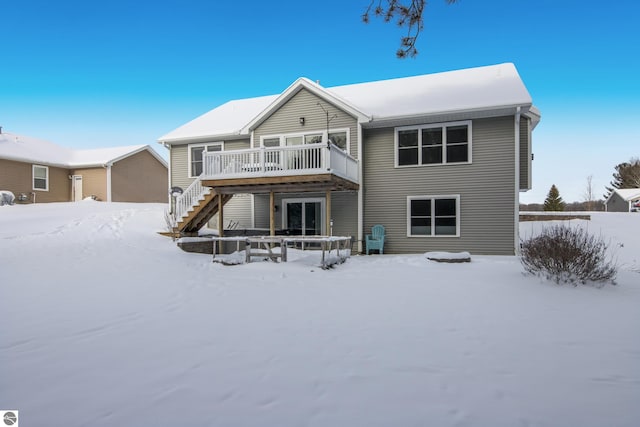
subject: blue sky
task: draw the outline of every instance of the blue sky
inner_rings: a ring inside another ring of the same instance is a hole
[[[360,18],[368,0],[218,2],[193,0],[140,2],[113,0],[108,2],[19,0],[2,4],[0,51],[0,124],[5,131],[37,137],[75,148],[86,148],[147,143],[162,152],[156,138],[230,99],[279,93],[301,75],[331,86],[509,62],[514,62],[543,117],[534,134],[533,190],[520,196],[523,202],[542,202],[552,183],[557,185],[565,201],[581,200],[587,176],[592,175],[597,196],[611,180],[615,164],[640,156],[640,115],[634,103],[640,98],[640,5],[635,1],[563,1],[465,0],[448,7],[443,0],[431,0],[426,8],[425,29],[418,43],[420,54],[416,59],[397,60],[394,55],[404,31],[375,19],[365,26]]]

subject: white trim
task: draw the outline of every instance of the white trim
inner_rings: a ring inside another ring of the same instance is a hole
[[[32,166],[32,190],[35,191],[49,191],[49,183],[50,179],[49,168],[50,167],[42,165],[34,164]],[[35,183],[35,169],[37,168],[41,168],[45,169],[46,173],[45,182],[45,188],[36,188]]]
[[[472,164],[472,120],[446,122],[418,125],[394,127],[394,168],[427,167],[449,165],[461,165]],[[467,128],[468,160],[465,162],[447,162],[447,150],[446,127],[461,126],[466,124]],[[442,163],[434,163],[422,164],[422,130],[427,129],[432,129],[437,128],[442,129]],[[417,163],[410,165],[399,165],[399,144],[398,137],[399,131],[416,130],[418,137],[418,144],[417,148],[418,154]]]
[[[112,165],[107,163],[106,167],[107,187],[107,202],[112,202]]]
[[[407,237],[416,238],[460,238],[461,211],[460,204],[460,194],[453,194],[451,195],[433,195],[407,196],[406,213]],[[435,203],[431,203],[431,218],[432,222],[430,235],[415,235],[411,234],[411,201],[416,200],[438,200],[441,199],[455,199],[456,203],[456,235],[439,235],[435,234]]]
[[[364,198],[363,189],[364,185],[363,174],[363,135],[362,124],[358,121],[357,128],[357,141],[358,177],[358,181],[359,185],[358,190],[358,201],[357,224],[357,247],[358,253],[363,253],[364,223]]]
[[[519,247],[520,243],[519,232],[519,205],[520,183],[520,130],[521,110],[518,106],[514,117],[515,149],[515,181],[514,220],[514,254],[517,255],[520,253]]]
[[[169,161],[167,169],[168,179],[167,198],[169,206],[172,206],[171,202],[172,202],[171,188],[173,187],[172,173],[172,164],[171,160],[172,154],[172,146],[169,144],[163,144],[163,148],[164,146],[169,151],[168,155]]]
[[[322,135],[322,142],[328,142],[328,133],[336,133],[344,132],[346,135],[346,145],[345,150],[349,155],[350,153],[351,136],[350,138],[351,129],[348,127],[343,128],[329,129],[329,132],[326,129],[322,130],[311,130],[300,132],[296,132],[276,134],[261,135],[259,140],[260,148],[264,148],[264,139],[279,139],[279,145],[282,147],[286,146],[286,139],[293,137],[303,137],[309,135]]]
[[[198,178],[192,175],[192,161],[191,156],[192,148],[205,147],[205,151],[204,149],[203,153],[207,151],[206,147],[211,146],[218,146],[222,147],[220,151],[224,151],[224,141],[213,141],[209,142],[193,144],[187,144],[187,158],[188,178]]]
[[[312,198],[295,198],[283,199],[281,200],[282,212],[282,219],[281,224],[284,229],[288,229],[287,216],[287,205],[290,203],[315,203],[320,202],[321,206],[321,235],[326,235],[326,197],[314,197]],[[305,218],[305,211],[303,207],[302,212],[302,223],[303,227],[302,229],[304,234]]]
[[[128,153],[122,155],[118,157],[108,160],[108,162],[112,164],[129,157],[139,153],[146,150],[157,160],[166,167],[168,167],[167,163],[155,150],[148,145],[146,145],[139,148]]]
[[[273,113],[286,103],[302,89],[306,89],[313,94],[327,102],[331,103],[339,109],[361,121],[369,121],[370,117],[347,101],[331,93],[319,85],[305,78],[301,77],[294,82],[261,112],[242,128],[239,133],[246,134],[258,127],[262,123]]]

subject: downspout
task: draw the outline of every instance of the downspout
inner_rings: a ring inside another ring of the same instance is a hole
[[[111,202],[112,200],[112,183],[111,179],[112,177],[111,173],[112,163],[108,163],[104,166],[106,167],[107,183],[107,202]]]
[[[358,192],[358,208],[357,229],[358,227],[357,236],[357,247],[358,253],[363,253],[363,232],[364,226],[363,222],[364,210],[364,202],[363,187],[364,183],[363,176],[363,164],[364,160],[363,149],[363,139],[362,124],[358,120],[357,135],[358,141],[357,145],[358,155],[358,181],[359,185]]]
[[[519,105],[516,109],[514,126],[515,140],[515,191],[514,214],[514,251],[515,255],[519,255],[520,251],[519,224],[519,204],[520,182],[520,130],[521,108]]]
[[[168,197],[168,201],[170,208],[172,205],[172,198],[171,189],[173,186],[171,171],[172,162],[171,159],[171,145],[166,143],[167,142],[162,142],[163,147],[164,147],[169,150],[168,174]]]

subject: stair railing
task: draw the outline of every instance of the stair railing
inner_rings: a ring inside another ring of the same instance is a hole
[[[176,198],[174,215],[177,223],[183,218],[188,215],[189,211],[197,205],[202,199],[204,195],[208,194],[212,190],[208,187],[202,185],[201,176],[197,177],[181,195]]]

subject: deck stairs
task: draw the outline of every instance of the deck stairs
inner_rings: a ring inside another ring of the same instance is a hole
[[[199,177],[179,196],[176,198],[174,211],[174,233],[184,236],[192,235],[196,235],[200,229],[206,225],[209,221],[218,212],[220,197],[222,200],[222,205],[226,204],[233,196],[232,194],[218,194],[209,187],[203,186]]]

